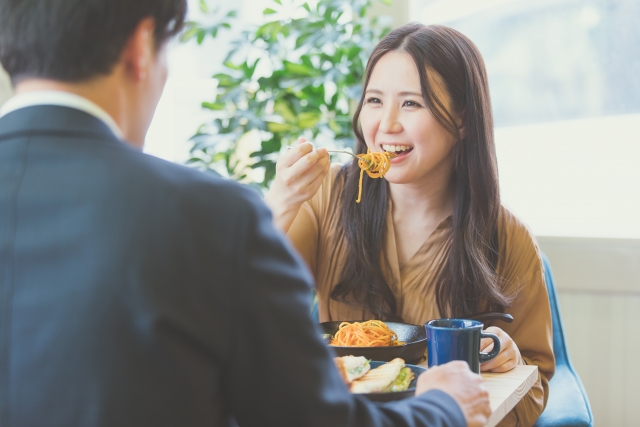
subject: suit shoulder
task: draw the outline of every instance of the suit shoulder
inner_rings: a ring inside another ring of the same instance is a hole
[[[172,204],[192,213],[199,210],[206,212],[215,212],[217,218],[224,217],[228,215],[242,215],[253,212],[265,210],[259,194],[254,190],[244,185],[181,165],[170,162],[144,153],[131,151],[125,157],[129,158],[129,164],[128,178],[134,181],[148,197],[156,201],[160,200],[164,203]]]

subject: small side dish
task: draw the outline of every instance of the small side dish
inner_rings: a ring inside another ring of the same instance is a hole
[[[343,379],[352,393],[364,394],[373,393],[385,393],[406,391],[414,378],[414,372],[408,367],[406,367],[403,359],[397,358],[374,369],[370,369],[370,362],[364,357],[345,356],[343,357],[336,357],[334,360]]]

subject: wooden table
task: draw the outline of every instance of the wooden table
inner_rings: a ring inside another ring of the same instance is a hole
[[[536,382],[538,374],[538,367],[530,365],[518,365],[511,371],[504,373],[481,373],[484,383],[490,395],[490,403],[492,412],[486,427],[495,427],[506,415],[526,394]],[[419,365],[426,367],[426,361]]]
[[[538,375],[538,367],[529,365],[519,365],[511,371],[504,373],[481,373],[485,386],[488,390],[490,395],[490,402],[492,413],[485,427],[495,427],[506,415],[526,394],[536,382]]]

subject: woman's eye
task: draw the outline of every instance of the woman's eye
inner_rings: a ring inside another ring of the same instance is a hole
[[[414,101],[408,100],[403,103],[403,106],[412,107],[422,107],[419,103]]]
[[[368,98],[366,102],[369,103],[381,104],[381,100],[379,98],[371,97],[373,98]]]

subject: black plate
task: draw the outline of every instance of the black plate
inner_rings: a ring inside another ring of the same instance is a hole
[[[398,392],[376,393],[364,393],[358,395],[364,396],[371,401],[384,402],[399,400],[411,397],[415,395],[415,391],[417,379],[420,374],[426,371],[426,368],[408,364],[405,366],[408,367],[414,372],[414,378],[411,382],[407,390]],[[370,365],[372,369],[377,367],[387,362],[371,361]]]
[[[330,346],[338,356],[363,356],[370,360],[381,361],[387,362],[397,358],[402,358],[406,363],[413,364],[419,363],[426,350],[426,332],[424,326],[393,322],[385,322],[398,336],[398,340],[404,342],[404,345],[392,347],[358,347]],[[324,334],[334,335],[342,321],[323,322],[320,325]]]

